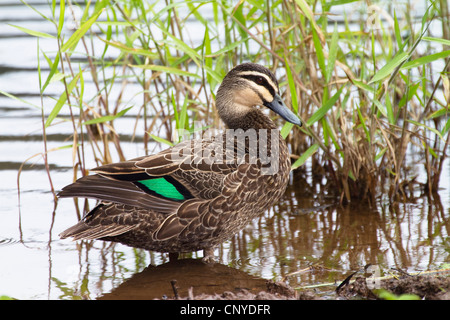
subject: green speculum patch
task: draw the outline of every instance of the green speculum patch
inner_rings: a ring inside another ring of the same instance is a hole
[[[179,184],[176,180],[172,181],[164,177],[159,177],[161,178],[156,178],[136,181],[136,184],[148,193],[178,201],[182,201],[193,197],[181,184]]]

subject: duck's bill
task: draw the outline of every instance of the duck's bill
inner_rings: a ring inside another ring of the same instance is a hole
[[[285,104],[281,98],[278,94],[276,94],[272,102],[266,103],[265,104],[266,108],[267,107],[279,115],[285,120],[291,123],[295,124],[299,126],[302,126],[302,122],[300,120]]]

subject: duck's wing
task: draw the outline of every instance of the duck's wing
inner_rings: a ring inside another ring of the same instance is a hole
[[[71,237],[75,240],[92,240],[107,237],[117,236],[134,229],[140,227],[141,220],[135,218],[135,213],[129,209],[135,207],[128,207],[121,205],[100,203],[76,224],[60,233],[59,235],[62,239]]]
[[[190,140],[151,156],[141,157],[122,162],[110,164],[98,167],[92,170],[97,174],[84,177],[74,183],[63,188],[58,197],[79,197],[94,198],[99,200],[149,209],[161,213],[175,213],[182,203],[190,199],[207,200],[212,199],[221,193],[225,176],[236,170],[237,166],[235,161],[226,161],[227,157],[224,151],[220,151],[223,147],[222,141],[210,140]],[[224,161],[218,161],[218,152],[223,152]],[[211,153],[215,154],[215,158],[211,159]]]
[[[148,215],[154,215],[155,220],[160,221],[153,237],[156,241],[166,240],[179,235],[185,230],[195,229],[197,234],[216,227],[227,204],[222,195],[226,196],[234,192],[240,184],[244,183],[243,178],[249,166],[248,164],[239,164],[236,160],[237,149],[233,147],[228,150],[224,149],[223,140],[195,140],[187,141],[154,155],[102,166],[91,170],[98,174],[84,177],[66,187],[59,193],[59,197],[81,197],[94,198],[111,204],[100,205],[90,212],[76,225],[62,233],[62,237],[71,237],[90,239],[118,235],[138,227],[139,221],[133,221],[134,217],[133,210],[148,210]],[[137,208],[130,211],[126,206]]]

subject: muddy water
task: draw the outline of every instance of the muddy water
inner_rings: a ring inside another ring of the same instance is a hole
[[[294,288],[314,287],[317,293],[326,298],[334,298],[335,286],[349,274],[369,264],[375,265],[382,275],[396,269],[412,272],[440,269],[450,262],[450,195],[449,191],[450,163],[446,162],[442,178],[442,191],[429,197],[416,190],[407,201],[394,204],[380,198],[375,208],[356,204],[340,207],[338,200],[329,195],[326,181],[314,180],[307,163],[305,171],[292,173],[290,184],[282,200],[244,230],[215,251],[220,263],[214,266],[205,266],[196,259],[203,257],[200,252],[184,256],[186,260],[173,264],[165,254],[152,253],[102,241],[75,242],[58,239],[58,233],[77,221],[75,206],[71,199],[64,199],[54,203],[47,174],[40,154],[43,150],[40,109],[23,102],[0,96],[0,294],[22,299],[56,299],[163,298],[175,295],[170,281],[176,279],[179,295],[186,297],[191,286],[194,294],[223,292],[242,288],[255,293],[265,288],[267,280],[284,280]],[[38,91],[36,39],[23,35],[5,23],[19,24],[30,29],[51,32],[32,12],[14,1],[0,7],[0,88],[38,106],[41,102]],[[70,148],[49,152],[52,183],[57,190],[72,181],[72,156]],[[143,155],[143,145],[129,141],[135,118],[132,113],[115,124],[122,135],[124,153],[130,158]],[[72,128],[61,124],[49,129],[48,136],[49,149],[67,146],[70,142],[65,141]],[[409,162],[421,182],[425,182],[425,177],[411,155]],[[55,103],[51,96],[45,96],[42,104],[47,115]],[[48,93],[57,96],[61,89],[56,82],[49,87]],[[50,51],[52,44],[41,39],[40,46]],[[87,158],[88,165],[95,166],[93,159]]]

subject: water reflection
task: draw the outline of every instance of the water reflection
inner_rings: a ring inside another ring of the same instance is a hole
[[[243,289],[251,293],[256,294],[262,291],[266,290],[266,280],[251,276],[244,272],[221,264],[206,265],[201,260],[191,259],[185,259],[167,263],[157,266],[150,265],[141,272],[134,275],[129,279],[110,292],[98,298],[102,300],[119,299],[156,299],[173,298],[177,296],[184,298],[195,295],[196,296],[203,294],[209,295],[220,294],[226,291],[236,293]]]
[[[279,280],[284,278],[291,287],[302,287],[325,283],[338,284],[350,273],[368,264],[377,265],[384,275],[392,268],[410,272],[439,269],[443,263],[450,262],[449,215],[437,195],[418,197],[412,202],[386,204],[373,208],[362,204],[340,205],[338,200],[323,193],[313,192],[311,187],[302,189],[297,185],[291,183],[282,201],[229,241],[223,244],[216,252],[220,263],[212,267],[204,265],[195,258],[201,259],[201,252],[183,256],[189,259],[170,264],[166,254],[150,253],[100,241],[81,242],[76,245],[79,251],[79,264],[72,297],[98,298],[160,298],[174,294],[169,281],[176,279],[181,296],[187,296],[187,288],[194,286],[194,294],[231,291],[233,287],[260,290],[265,289],[265,279]],[[323,294],[330,294],[336,286],[323,289]]]
[[[358,269],[367,264],[377,265],[387,272],[391,267],[409,271],[422,271],[440,268],[444,262],[449,262],[449,215],[445,210],[438,194],[416,197],[413,202],[398,202],[372,207],[362,204],[352,204],[344,206],[323,199],[326,195],[311,196],[313,192],[305,192],[306,197],[300,194],[301,188],[291,185],[283,201],[278,206],[279,213],[274,215],[271,223],[267,224],[271,242],[277,245],[279,255],[278,259],[280,274],[284,275],[296,269],[300,270],[312,265],[318,265],[334,270],[345,272]],[[310,274],[290,279],[292,285],[304,285],[304,282],[324,282],[335,276],[330,274]],[[303,210],[297,210],[300,205]],[[270,250],[267,246],[264,251]],[[265,241],[266,246],[270,243]]]

